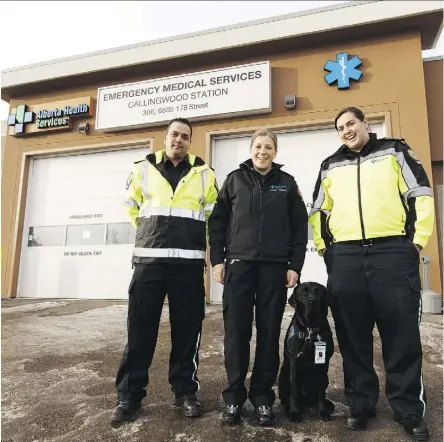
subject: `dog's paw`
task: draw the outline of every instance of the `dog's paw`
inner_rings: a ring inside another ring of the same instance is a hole
[[[288,416],[290,421],[292,422],[299,423],[303,421],[303,417],[302,412],[296,411],[290,411]]]
[[[323,420],[326,421],[330,420],[331,416],[331,412],[329,410],[323,409],[322,410],[318,410],[318,417]]]
[[[324,405],[326,410],[328,410],[332,414],[335,408],[334,403],[327,399],[326,398]]]

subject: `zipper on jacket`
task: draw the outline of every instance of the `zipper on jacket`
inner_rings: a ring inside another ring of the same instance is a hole
[[[192,170],[193,174],[195,174],[197,173],[195,169],[192,169],[187,172],[186,169],[182,172],[182,173],[179,179],[178,183],[176,187],[176,189],[173,193],[173,197],[175,196],[177,192],[180,187],[180,185],[184,177],[185,178]]]
[[[362,236],[363,241],[364,240],[366,239],[364,226],[362,210],[361,192],[360,173],[360,156],[358,156],[357,171],[357,176],[358,196],[358,203],[360,220]]]
[[[258,196],[256,197],[257,193],[253,191],[253,200],[257,198],[259,199],[259,206],[257,226],[257,257],[261,256],[260,255],[261,243],[261,229],[262,223],[261,219],[262,215],[261,216],[262,208],[262,188],[260,178],[258,178],[253,170],[248,171],[249,174],[254,186],[259,190]],[[253,201],[253,207],[255,206]]]
[[[190,172],[192,171],[195,173],[197,172],[191,168],[191,169],[187,171],[187,169],[183,170],[179,179],[178,183],[176,187],[176,191],[174,191],[170,182],[169,183],[169,178],[164,168],[159,167],[157,164],[153,164],[153,165],[165,179],[168,183],[173,191],[173,199],[176,193],[176,192],[179,187],[180,183],[185,176]]]
[[[259,181],[259,210],[258,229],[258,257],[260,256],[261,250],[261,238],[262,218],[262,199],[263,195],[261,183]]]

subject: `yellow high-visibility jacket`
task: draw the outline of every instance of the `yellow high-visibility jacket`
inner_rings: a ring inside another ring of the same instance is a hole
[[[147,156],[145,160],[135,163],[127,183],[127,199],[125,203],[133,225],[137,230],[132,262],[136,264],[163,263],[203,263],[205,259],[206,243],[206,235],[208,220],[217,198],[218,188],[213,170],[199,157],[188,154],[188,166],[174,191],[167,178],[163,159],[166,150],[162,150]]]
[[[422,164],[417,160],[416,155],[403,139],[376,138],[376,134],[370,134],[370,140],[360,153],[354,153],[344,145],[322,163],[313,195],[313,203],[309,216],[309,221],[313,231],[313,239],[318,252],[321,252],[333,242],[368,239],[382,237],[407,235],[415,244],[425,247],[433,231],[434,221],[434,204],[432,190]]]

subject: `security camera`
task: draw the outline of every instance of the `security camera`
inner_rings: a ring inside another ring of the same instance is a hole
[[[81,133],[88,134],[90,125],[89,124],[88,122],[84,123],[79,124],[77,133]]]
[[[285,100],[284,105],[286,109],[294,109],[296,106],[296,96],[293,94],[288,94],[290,95],[285,95]]]

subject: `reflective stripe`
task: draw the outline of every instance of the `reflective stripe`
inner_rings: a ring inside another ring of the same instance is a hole
[[[401,173],[408,188],[411,189],[420,187],[415,176],[405,160],[404,154],[401,152],[396,152],[396,159],[401,168]]]
[[[424,386],[423,379],[422,370],[421,368],[420,379],[420,392],[419,399],[423,405],[423,410],[422,417],[426,416],[425,415],[426,409],[426,404],[424,398]],[[421,321],[422,315],[422,298],[421,296],[419,300],[418,317],[418,328],[420,328]]]
[[[201,333],[199,333],[197,339],[195,350],[195,352],[193,358],[194,371],[192,375],[192,379],[197,385],[197,389],[199,392],[200,388],[200,384],[197,378],[197,372],[198,368],[197,359],[200,346],[201,342]],[[206,302],[204,298],[204,303]]]
[[[407,201],[409,198],[423,196],[433,196],[432,189],[429,187],[423,186],[421,186],[416,188],[408,190],[403,196],[403,198]]]
[[[149,165],[148,161],[143,161],[141,164],[141,177],[140,188],[144,197],[147,199],[151,199],[150,198],[147,191],[148,175],[148,171]]]
[[[196,250],[178,249],[147,248],[135,247],[133,253],[133,257],[141,257],[164,258],[173,258],[196,259],[205,259],[205,251]]]
[[[326,170],[322,170],[321,175],[321,181],[325,178],[326,178],[329,172],[330,171],[335,168],[349,165],[353,165],[357,166],[357,161],[353,160],[344,160],[342,161],[338,161],[334,163],[330,163],[327,169]]]
[[[148,207],[143,208],[142,215],[144,218],[148,218],[152,216],[171,216],[176,217],[187,218],[199,221],[205,221],[205,215],[203,211],[196,211],[188,209],[177,208],[161,207]]]
[[[432,189],[429,187],[423,186],[419,186],[417,179],[405,160],[404,154],[393,148],[388,148],[371,153],[365,157],[361,158],[361,164],[362,164],[376,158],[394,156],[401,169],[401,173],[406,184],[409,189],[403,196],[403,197],[406,202],[409,198],[421,196],[433,196]],[[329,164],[328,169],[321,172],[321,181],[325,178],[332,169],[348,165],[358,165],[354,160],[346,160],[344,161],[339,161]],[[324,199],[324,193],[321,185],[321,189],[317,199],[314,204],[309,216],[311,216],[318,211],[322,204]],[[324,213],[329,213],[324,211]]]
[[[199,201],[202,207],[205,203],[205,192],[206,184],[208,176],[208,170],[204,170],[201,174],[202,192],[202,194]]]
[[[124,205],[127,207],[139,207],[139,203],[137,203],[134,199],[130,198],[124,202]]]
[[[321,211],[327,215],[327,217],[330,212],[330,211],[325,209],[321,209],[323,202],[324,204],[325,196],[324,189],[321,182],[320,186],[317,199],[314,203],[309,215],[310,217],[316,213],[316,212]]]
[[[379,150],[375,152],[373,152],[364,157],[361,157],[360,161],[362,165],[363,164],[368,161],[373,159],[382,157],[386,156],[388,159],[391,155],[392,156],[396,157],[396,150],[393,148],[384,148],[386,149]]]
[[[204,169],[206,170],[202,171],[201,175],[202,185],[202,189],[204,195],[206,187],[206,186],[208,178],[209,170],[210,169]]]
[[[212,212],[214,208],[215,204],[214,203],[212,204],[207,204],[204,209],[206,210],[204,211],[210,211]]]

